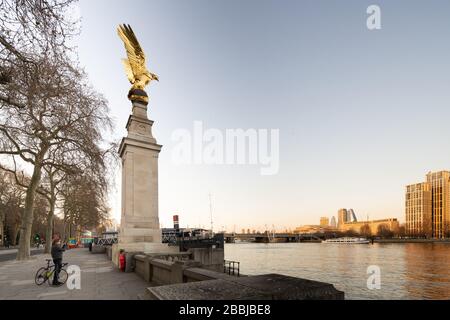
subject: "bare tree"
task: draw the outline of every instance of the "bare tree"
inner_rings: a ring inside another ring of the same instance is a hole
[[[432,217],[430,216],[425,216],[423,220],[421,228],[419,229],[419,233],[417,234],[416,232],[415,236],[418,236],[423,237],[429,239],[429,238],[433,238],[434,234],[433,233],[433,224]]]
[[[74,233],[77,238],[80,238],[82,230],[96,228],[106,223],[109,219],[109,209],[106,204],[106,185],[100,180],[95,179],[94,175],[87,174],[80,176],[73,176],[65,180],[63,193],[64,197],[64,220],[69,227],[70,225],[69,236],[70,238]]]
[[[100,146],[102,142],[102,130],[111,127],[111,122],[108,116],[106,100],[88,85],[86,74],[78,67],[66,45],[67,37],[74,32],[73,24],[67,20],[66,12],[73,0],[61,1],[53,0],[41,1],[1,0],[0,14],[5,17],[0,23],[0,108],[0,154],[9,156],[10,166],[2,168],[16,173],[18,169],[17,163],[26,163],[33,168],[30,180],[26,188],[26,195],[21,230],[18,259],[27,259],[29,254],[35,196],[38,193],[44,168],[50,167],[64,171],[66,166],[53,160],[51,154],[58,151],[73,165],[81,154],[94,163],[102,161],[103,152]]]
[[[90,180],[94,182],[97,189],[95,192],[104,197],[107,193],[109,182],[107,178],[111,176],[108,172],[108,166],[116,160],[117,148],[113,143],[110,148],[102,151],[102,156],[93,158],[87,156],[83,153],[78,153],[74,158],[67,157],[67,151],[61,148],[56,148],[52,153],[52,165],[44,167],[44,171],[43,182],[37,191],[47,199],[49,206],[49,210],[47,218],[46,239],[52,239],[55,211],[57,202],[61,202],[63,208],[64,204],[63,190],[65,183],[66,185],[80,176],[88,176]],[[51,244],[48,240],[46,244],[45,250],[48,254],[51,249]]]
[[[16,245],[16,240],[18,236],[24,204],[24,200],[25,190],[15,183],[13,175],[9,172],[0,170],[0,214],[5,227],[8,228],[9,232],[10,244]]]
[[[0,69],[3,81],[9,81],[8,67],[16,62],[17,58],[20,62],[33,64],[35,61],[34,56],[52,55],[54,56],[63,53],[67,50],[71,49],[67,44],[70,39],[78,33],[78,21],[70,17],[70,12],[76,0],[0,0],[0,12],[1,16],[0,23],[0,58],[3,62]]]
[[[47,226],[45,235],[46,241],[45,249],[45,253],[51,253],[51,241],[53,234],[53,228],[55,212],[56,204],[58,197],[59,191],[58,187],[62,182],[65,177],[64,173],[60,174],[61,170],[58,168],[51,167],[44,167],[45,174],[45,178],[43,180],[47,183],[47,188],[42,187],[40,193],[48,200],[49,210],[46,221]]]
[[[405,237],[407,233],[406,232],[406,226],[404,225],[400,225],[396,233],[396,236],[400,238],[401,238]]]
[[[342,231],[343,236],[348,237],[357,237],[359,235],[358,232],[357,232],[352,228],[348,230],[347,230],[343,232]]]
[[[40,244],[42,239],[45,234],[46,228],[46,224],[49,207],[48,201],[42,195],[37,195],[35,200],[34,211],[34,218],[32,230],[33,240],[33,244]],[[47,238],[45,242],[49,242]],[[38,238],[34,238],[35,235]]]
[[[362,226],[361,225],[360,231],[360,235],[364,237],[369,238],[372,236],[371,227],[370,229],[369,223],[368,225],[367,223]]]
[[[377,230],[377,235],[381,237],[382,238],[389,238],[393,237],[393,233],[387,224],[379,224]]]
[[[7,178],[8,174],[5,172],[0,171],[0,245],[2,246],[4,245],[5,235],[5,229],[6,227],[5,222],[7,207],[8,200],[9,196],[8,191],[8,187]]]
[[[444,238],[450,238],[450,221],[446,220],[445,221],[443,224],[443,234]]]

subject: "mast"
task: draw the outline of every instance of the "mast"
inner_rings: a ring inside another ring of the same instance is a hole
[[[211,234],[213,235],[214,231],[213,233],[213,218],[212,207],[212,203],[211,192],[209,195],[209,199],[210,215],[210,220]]]

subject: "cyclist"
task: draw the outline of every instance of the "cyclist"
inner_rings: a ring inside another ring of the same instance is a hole
[[[61,240],[59,234],[55,234],[52,244],[51,253],[52,258],[55,265],[55,271],[53,279],[53,285],[57,286],[63,284],[59,282],[59,275],[62,265],[63,252],[65,251],[61,246]]]

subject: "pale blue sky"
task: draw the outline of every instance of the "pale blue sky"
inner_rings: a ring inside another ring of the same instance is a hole
[[[81,0],[82,31],[79,43],[80,58],[96,88],[107,97],[116,125],[115,138],[125,135],[125,125],[131,109],[126,96],[129,86],[120,61],[126,54],[115,29],[120,22],[131,24],[149,58],[148,68],[161,78],[147,90],[151,98],[149,116],[154,122],[154,135],[164,147],[160,155],[159,186],[161,224],[170,227],[172,214],[179,214],[181,225],[209,225],[209,192],[213,195],[214,224],[218,228],[264,228],[265,224],[279,228],[318,223],[320,216],[333,216],[340,207],[353,208],[360,218],[396,217],[404,221],[404,185],[424,180],[428,170],[450,169],[449,127],[450,77],[450,3],[446,1],[258,1],[254,0],[240,1],[197,0],[141,1]],[[203,121],[206,126],[224,130],[228,128],[280,129],[280,172],[274,176],[260,176],[258,166],[176,166],[171,162],[172,132],[180,127],[192,130],[194,120]],[[366,27],[366,8],[373,3],[381,6],[383,30],[369,31]],[[120,217],[120,195],[111,194],[115,217]]]

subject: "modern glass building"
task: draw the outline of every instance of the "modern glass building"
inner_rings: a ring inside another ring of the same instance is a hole
[[[406,186],[405,213],[406,211],[406,233],[411,236],[423,236],[432,237],[432,216],[431,187],[429,183],[425,182],[423,183],[419,183]]]
[[[445,238],[450,236],[450,171],[439,171],[437,172],[429,172],[426,177],[426,182],[409,185],[406,188],[405,206],[406,222],[406,230],[409,235],[413,236],[424,235],[431,236],[435,238]]]
[[[450,171],[440,171],[439,172],[429,173],[427,175],[427,181],[431,186],[432,195],[431,196],[433,236],[436,238],[443,238],[449,236],[450,226]]]

